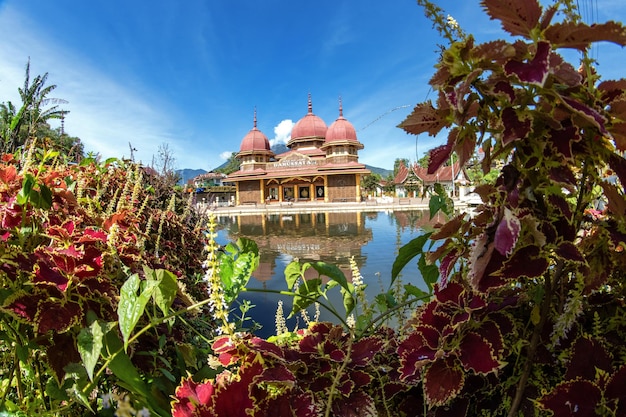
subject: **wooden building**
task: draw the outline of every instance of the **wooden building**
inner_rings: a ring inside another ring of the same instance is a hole
[[[236,183],[236,204],[272,204],[284,202],[294,202],[315,201],[329,203],[336,202],[361,201],[360,181],[362,176],[371,172],[364,165],[358,162],[358,151],[363,149],[363,144],[358,141],[355,129],[351,123],[343,117],[343,108],[340,100],[339,107],[339,117],[328,127],[321,118],[313,114],[311,98],[309,94],[308,105],[308,113],[294,125],[287,146],[290,150],[276,156],[271,150],[268,138],[257,128],[256,111],[253,127],[242,140],[237,157],[241,163],[240,170],[230,174],[226,181]]]

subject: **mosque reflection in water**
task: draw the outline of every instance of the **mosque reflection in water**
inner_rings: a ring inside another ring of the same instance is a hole
[[[285,265],[295,258],[305,261],[323,261],[335,264],[341,269],[349,280],[351,279],[350,260],[352,256],[359,265],[363,263],[362,247],[373,239],[372,229],[365,226],[364,217],[368,215],[364,213],[334,212],[320,213],[274,214],[223,218],[219,220],[221,224],[228,223],[228,241],[234,241],[240,237],[246,237],[255,241],[259,247],[260,257],[259,268],[252,274],[255,279],[265,284],[269,283],[276,274],[281,275]],[[311,277],[316,273],[311,270]]]
[[[400,247],[422,234],[423,230],[443,221],[439,216],[430,221],[428,211],[398,211],[394,212],[341,212],[228,216],[218,217],[218,243],[223,244],[244,237],[254,240],[259,247],[260,263],[248,287],[275,290],[285,290],[284,269],[295,258],[305,261],[322,261],[334,264],[342,270],[348,280],[352,279],[349,259],[354,258],[368,287],[366,291],[368,298],[373,297],[390,283],[391,267]],[[265,337],[273,334],[276,306],[279,299],[283,300],[287,312],[292,301],[288,297],[264,293],[246,292],[243,296],[257,306],[252,311],[253,319],[264,326],[258,334]],[[402,282],[424,287],[416,265],[413,263],[404,268]],[[334,305],[342,306],[339,291],[329,294]],[[311,268],[306,278],[316,277],[317,273]]]

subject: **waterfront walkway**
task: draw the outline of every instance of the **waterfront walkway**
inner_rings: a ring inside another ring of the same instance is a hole
[[[429,199],[415,198],[385,198],[367,200],[360,202],[335,202],[325,203],[312,201],[287,203],[288,202],[275,202],[267,204],[245,204],[237,206],[215,206],[199,203],[196,207],[198,211],[206,213],[213,212],[218,216],[245,215],[274,214],[293,214],[319,212],[352,212],[383,211],[396,211],[427,210],[429,207]],[[463,208],[467,207],[467,203],[458,199],[454,199],[455,208]]]

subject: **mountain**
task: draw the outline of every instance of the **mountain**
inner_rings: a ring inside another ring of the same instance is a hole
[[[179,182],[180,186],[181,185],[187,184],[188,181],[194,178],[199,175],[206,173],[207,173],[207,171],[202,169],[178,169],[180,170],[176,170],[176,172],[180,177],[181,178]]]

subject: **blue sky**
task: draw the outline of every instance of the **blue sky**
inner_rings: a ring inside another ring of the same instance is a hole
[[[175,156],[177,168],[213,169],[224,162],[224,156],[238,150],[242,138],[252,127],[255,106],[258,114],[258,128],[273,141],[287,141],[291,126],[307,113],[307,94],[312,93],[313,111],[329,125],[338,117],[338,97],[342,96],[344,115],[356,127],[359,140],[366,146],[360,153],[360,162],[390,169],[396,158],[416,159],[445,139],[408,135],[396,127],[417,103],[433,97],[427,85],[437,58],[438,35],[414,0],[372,1],[323,0],[313,1],[265,0],[110,1],[94,2],[75,0],[0,0],[0,101],[19,102],[17,88],[23,84],[25,63],[31,58],[31,75],[49,73],[48,82],[58,86],[51,96],[69,101],[62,107],[70,112],[65,121],[66,132],[83,140],[86,151],[98,152],[104,157],[130,157],[129,142],[136,148],[135,158],[149,165],[161,144],[166,144]],[[503,36],[498,23],[490,20],[481,10],[478,0],[441,0],[436,2],[480,41]],[[626,20],[626,3],[622,0],[578,0],[586,21]],[[593,55],[600,61],[599,72],[606,78],[626,78],[626,50],[604,43],[596,48]]]

